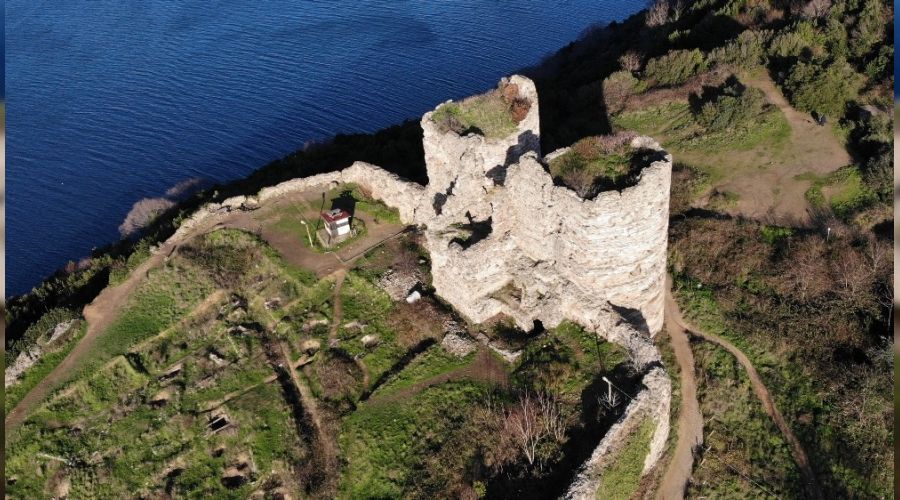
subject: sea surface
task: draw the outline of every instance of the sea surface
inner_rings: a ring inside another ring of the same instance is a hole
[[[444,1],[221,1],[217,2],[8,0],[6,4],[7,187],[7,295],[21,294],[67,262],[89,255],[91,249],[119,239],[118,227],[136,200],[160,196],[177,183],[193,178],[223,181],[243,177],[255,169],[302,147],[309,140],[328,138],[339,132],[370,132],[418,116],[446,99],[461,97],[493,87],[501,76],[533,63],[578,37],[588,26],[624,19],[645,6],[642,0],[531,1],[464,0]]]

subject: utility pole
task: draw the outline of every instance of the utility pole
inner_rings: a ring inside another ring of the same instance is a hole
[[[304,227],[305,227],[307,234],[309,242],[310,248],[313,248],[313,243],[311,237],[311,236],[307,222],[303,219],[299,220]]]
[[[605,376],[602,376],[602,380],[606,382],[608,386],[608,401],[612,401],[612,384],[610,380]]]

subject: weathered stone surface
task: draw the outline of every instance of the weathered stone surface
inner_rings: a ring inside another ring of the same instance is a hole
[[[439,230],[466,218],[466,214],[477,220],[483,220],[491,215],[490,194],[498,184],[502,184],[506,168],[526,152],[540,153],[537,94],[533,81],[515,74],[507,81],[517,86],[519,97],[529,100],[531,106],[525,118],[518,124],[515,132],[504,138],[487,138],[475,133],[461,136],[451,131],[443,131],[432,119],[433,112],[426,113],[421,120],[426,165],[429,181],[425,195],[425,206],[418,212],[416,222],[427,225],[431,230]],[[508,80],[500,80],[502,85]]]
[[[581,466],[564,498],[569,499],[594,499],[603,479],[602,474],[605,468],[614,461],[618,452],[628,441],[630,437],[648,417],[656,424],[650,443],[650,450],[645,458],[642,474],[647,474],[658,462],[665,450],[665,445],[670,429],[669,420],[671,396],[671,381],[663,369],[656,365],[660,360],[659,352],[645,334],[623,322],[611,328],[608,336],[610,340],[622,344],[628,349],[634,364],[638,367],[652,366],[642,379],[643,389],[634,396],[617,422],[609,429],[588,460]]]
[[[358,184],[374,198],[379,199],[399,211],[401,221],[408,224],[414,222],[416,212],[421,203],[425,188],[419,184],[405,180],[396,175],[376,166],[363,162],[356,162],[341,172],[340,182]]]
[[[477,348],[474,342],[467,337],[453,333],[446,334],[441,343],[441,347],[447,352],[453,355],[461,358],[466,356],[472,352]]]
[[[29,349],[20,353],[11,365],[5,368],[5,387],[10,387],[19,382],[21,376],[40,359],[43,354],[46,347],[50,346],[65,333],[67,333],[75,322],[74,320],[69,320],[56,325],[46,338],[41,338]]]
[[[597,311],[634,310],[642,315],[648,331],[654,333],[662,327],[663,294],[668,216],[668,197],[671,174],[671,157],[666,155],[644,169],[637,184],[622,191],[601,192],[594,200],[583,200],[568,188],[556,186],[534,153],[529,153],[507,168],[505,183],[490,190],[454,191],[444,205],[484,206],[481,220],[491,220],[491,234],[467,249],[454,242],[459,233],[453,230],[454,225],[466,224],[469,219],[465,213],[452,217],[442,215],[434,226],[427,222],[426,242],[432,258],[434,282],[437,293],[450,302],[474,322],[481,322],[500,312],[513,317],[521,328],[529,329],[535,319],[553,327],[565,318],[595,329],[602,318]],[[644,144],[659,147],[643,138],[637,138]],[[456,171],[467,168],[467,164],[460,164]]]

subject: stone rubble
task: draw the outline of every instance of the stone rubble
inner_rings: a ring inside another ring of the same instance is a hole
[[[457,357],[462,358],[468,355],[472,352],[476,350],[476,345],[470,338],[454,333],[446,334],[441,343],[441,347],[447,352]]]
[[[46,340],[40,340],[28,350],[20,353],[10,366],[6,367],[5,372],[5,387],[10,387],[18,383],[22,375],[42,357],[45,347],[50,345],[64,334],[67,333],[75,321],[71,320],[57,324],[52,331]]]

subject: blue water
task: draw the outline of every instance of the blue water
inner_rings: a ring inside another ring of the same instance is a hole
[[[532,1],[463,0],[442,2],[367,1],[199,2],[142,1],[138,2],[9,0],[6,4],[7,180],[7,293],[24,293],[52,271],[119,237],[117,228],[135,201],[161,195],[177,182],[196,177],[219,181],[241,178],[259,166],[299,148],[310,139],[324,139],[340,132],[372,131],[421,114],[445,99],[461,97],[493,86],[500,76],[532,63],[576,38],[588,25],[622,19],[642,8],[645,2],[630,0]]]

